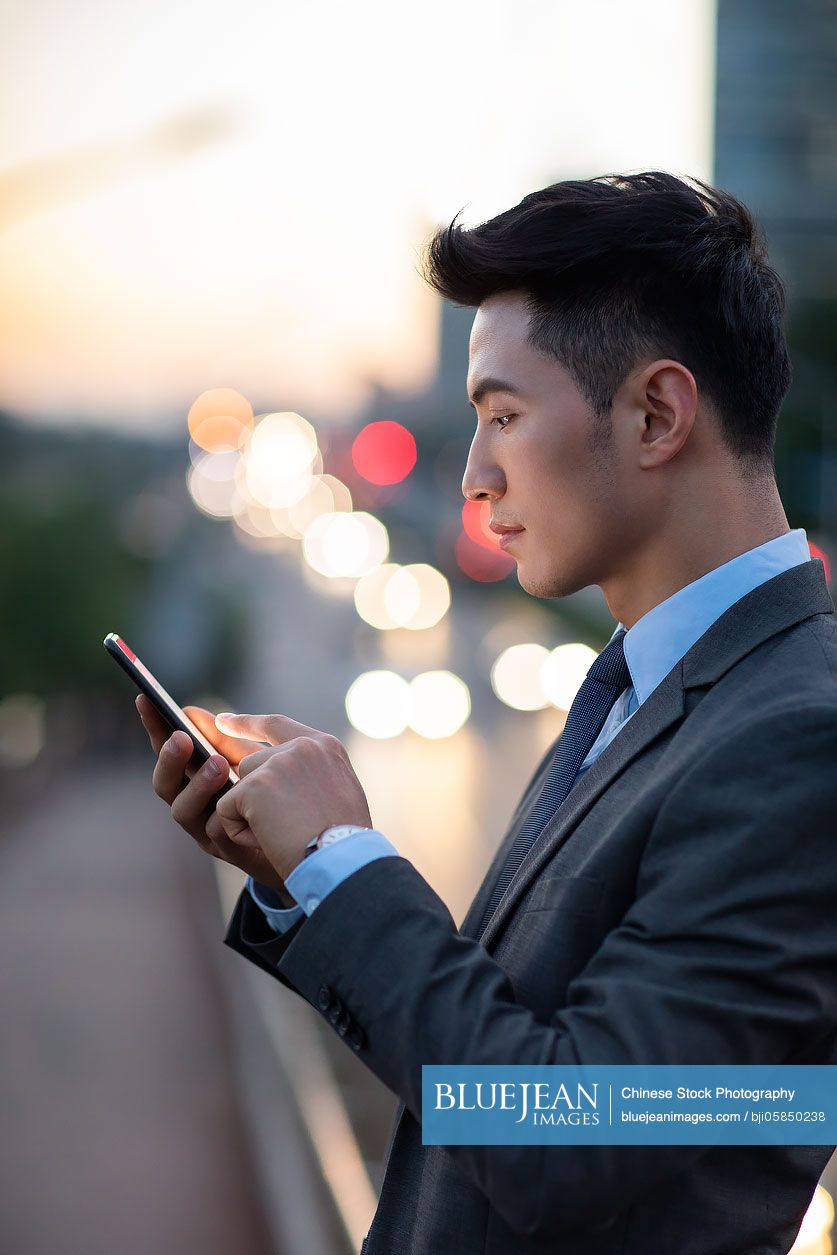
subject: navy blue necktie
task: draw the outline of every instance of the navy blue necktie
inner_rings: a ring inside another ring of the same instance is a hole
[[[625,629],[621,628],[593,662],[573,701],[551,765],[536,806],[520,831],[501,871],[484,912],[478,932],[480,936],[528,851],[570,791],[580,767],[596,740],[616,699],[632,682],[624,654]]]

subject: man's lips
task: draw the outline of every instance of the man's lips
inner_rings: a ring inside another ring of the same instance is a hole
[[[499,541],[499,545],[504,551],[511,543],[515,542],[525,529],[521,528],[504,530],[500,535]]]
[[[525,529],[520,525],[506,525],[493,521],[489,522],[489,528],[496,534],[501,535],[512,532],[521,531]]]

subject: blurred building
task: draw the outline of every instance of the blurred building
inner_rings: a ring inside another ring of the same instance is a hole
[[[790,517],[826,546],[837,531],[837,307],[837,8],[832,0],[800,0],[792,5],[779,0],[717,0],[717,77],[715,127],[715,183],[740,197],[756,214],[767,233],[771,259],[787,284],[789,300],[788,329],[795,380],[782,412],[777,443],[777,472]]]
[[[758,215],[767,232],[775,262],[796,296],[833,298],[837,290],[837,9],[832,0],[801,0],[791,5],[781,0],[718,0],[717,33],[717,83],[715,129],[715,183],[741,197]]]

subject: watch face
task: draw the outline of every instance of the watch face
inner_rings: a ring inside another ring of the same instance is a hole
[[[321,836],[318,843],[321,848],[350,835],[355,832],[365,830],[361,827],[356,825],[336,825],[326,830]]]

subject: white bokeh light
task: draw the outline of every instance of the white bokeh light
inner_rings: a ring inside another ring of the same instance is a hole
[[[496,696],[509,707],[523,711],[540,710],[549,704],[542,681],[542,670],[550,654],[546,647],[535,643],[520,643],[507,648],[500,654],[491,668],[490,681]]]
[[[356,730],[371,738],[386,739],[400,735],[407,727],[410,704],[410,686],[404,678],[391,671],[383,670],[373,670],[362,674],[356,678],[346,694],[345,707],[348,720]]]
[[[548,701],[561,710],[569,711],[573,700],[597,654],[595,650],[582,643],[571,643],[555,647],[543,662],[541,674],[541,682]]]
[[[470,695],[467,685],[459,677],[447,670],[438,670],[420,673],[409,684],[409,711],[408,722],[411,729],[420,735],[429,739],[438,739],[451,736],[461,728],[470,716],[471,708]]]
[[[242,458],[246,488],[255,500],[267,507],[287,508],[301,500],[309,490],[313,476],[322,469],[321,458],[317,467],[319,453],[316,434],[312,425],[300,415],[292,412],[266,414],[257,424]]]
[[[216,518],[231,518],[234,514],[237,495],[236,473],[240,458],[237,452],[202,453],[195,456],[186,477],[189,492],[196,505],[203,513]]]
[[[384,591],[386,609],[398,625],[413,631],[425,630],[434,626],[444,617],[450,607],[451,599],[449,582],[440,571],[425,562],[403,566],[388,582]]]
[[[302,539],[307,528],[319,516],[328,513],[352,511],[352,501],[349,489],[332,475],[318,474],[312,477],[303,496],[288,507],[287,512],[289,525],[293,528],[298,539]]]
[[[359,616],[367,623],[381,631],[392,630],[400,625],[390,612],[385,595],[388,583],[402,568],[397,563],[382,563],[359,579],[354,590],[355,607]]]
[[[385,561],[389,551],[389,540],[386,528],[377,518],[365,512],[332,512],[320,515],[306,528],[303,538],[303,555],[307,563],[316,571],[331,578],[360,578]]]

